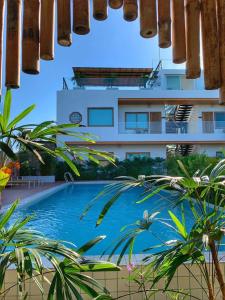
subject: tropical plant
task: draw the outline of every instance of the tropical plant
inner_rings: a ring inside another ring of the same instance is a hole
[[[80,125],[70,124],[57,124],[53,121],[46,121],[39,124],[24,124],[24,118],[28,115],[35,109],[35,105],[31,105],[13,119],[11,119],[12,99],[11,91],[9,89],[6,93],[3,105],[3,110],[0,114],[0,163],[2,167],[10,160],[14,161],[18,159],[18,151],[26,151],[32,153],[40,162],[44,164],[43,153],[46,153],[56,158],[59,158],[65,161],[72,170],[79,176],[79,173],[75,163],[78,161],[83,161],[86,159],[94,161],[95,163],[99,163],[99,160],[95,157],[102,157],[111,162],[115,161],[107,153],[91,149],[87,147],[75,146],[70,146],[63,142],[60,142],[57,136],[62,136],[73,137],[79,140],[85,141],[91,144],[95,143],[94,137],[89,134],[85,133],[76,132],[76,128]]]
[[[202,172],[197,171],[191,176],[183,164],[178,160],[178,164],[184,176],[180,177],[164,176],[141,176],[137,179],[130,177],[121,177],[119,183],[114,183],[107,186],[93,201],[87,208],[83,215],[85,215],[98,199],[102,197],[108,197],[107,203],[104,206],[97,220],[97,226],[101,224],[105,216],[114,203],[118,200],[122,193],[136,187],[143,187],[143,194],[138,203],[143,203],[150,200],[154,195],[158,195],[159,203],[162,198],[170,200],[173,195],[173,201],[174,205],[179,206],[182,218],[177,217],[170,209],[168,212],[168,219],[159,219],[160,211],[150,214],[145,210],[143,218],[130,226],[123,229],[123,235],[113,247],[109,259],[122,246],[118,260],[118,265],[125,253],[129,250],[129,263],[131,263],[134,246],[137,237],[147,230],[158,236],[160,243],[152,248],[147,249],[143,249],[146,254],[142,271],[149,286],[149,298],[152,294],[152,291],[164,277],[166,281],[164,289],[165,293],[170,291],[170,284],[177,270],[181,266],[186,266],[187,263],[195,264],[201,272],[204,284],[192,273],[191,274],[196,280],[205,295],[204,298],[210,300],[221,299],[225,300],[225,280],[221,264],[219,251],[223,245],[225,229],[225,160],[221,160],[210,172],[210,165]],[[174,234],[174,240],[165,240],[160,236],[160,232],[151,232],[153,222],[160,222],[162,226],[168,227]],[[187,225],[187,220],[186,209],[184,209],[184,204],[189,207],[193,219],[190,229]],[[207,256],[212,258],[207,262]],[[193,300],[198,298],[192,295]],[[136,275],[139,271],[133,276],[137,279]],[[152,278],[153,272],[155,276]]]
[[[27,227],[32,219],[32,215],[12,222],[11,218],[18,204],[17,200],[5,213],[0,216],[0,298],[5,299],[11,289],[17,286],[21,299],[27,299],[28,293],[26,289],[26,281],[31,280],[36,284],[40,291],[40,295],[47,295],[46,299],[66,300],[75,299],[82,300],[83,298],[80,291],[89,296],[90,299],[111,299],[109,291],[98,283],[99,282],[84,273],[88,271],[94,272],[105,271],[117,271],[120,269],[115,265],[109,262],[95,261],[87,260],[83,255],[88,250],[103,239],[105,236],[99,236],[78,249],[70,243],[62,243],[47,238],[37,231],[32,230]],[[4,282],[7,271],[13,267],[17,275],[17,281],[6,287]],[[49,284],[48,290],[45,290],[46,283]]]

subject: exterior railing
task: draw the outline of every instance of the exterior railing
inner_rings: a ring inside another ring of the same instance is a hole
[[[215,121],[202,121],[202,132],[205,133],[212,133],[220,131],[225,132],[225,121],[219,121],[213,120]]]
[[[173,121],[175,120],[167,121],[163,120],[158,122],[154,121],[146,122],[119,122],[119,133],[122,134],[185,134],[216,133],[225,133],[225,121],[204,121],[200,122],[184,121]]]

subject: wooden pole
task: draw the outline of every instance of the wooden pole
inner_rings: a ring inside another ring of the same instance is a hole
[[[21,0],[7,0],[7,28],[6,51],[6,72],[5,85],[9,88],[19,88],[20,84],[20,41],[21,19]]]
[[[80,35],[84,35],[89,33],[90,31],[90,24],[89,5],[89,0],[73,0],[73,16],[74,14],[73,21],[73,31],[78,34]]]
[[[71,25],[71,19],[70,4],[70,0],[58,0],[57,3],[57,23],[58,39],[57,37],[58,43],[62,46],[69,46],[72,44]]]
[[[159,47],[162,48],[167,48],[171,46],[171,23],[170,4],[170,0],[158,0],[158,20],[159,40]]]
[[[109,0],[109,6],[114,9],[118,9],[122,7],[123,3],[123,0]]]
[[[225,16],[225,4],[224,0],[217,0],[217,9],[218,18],[219,38],[219,42],[220,58],[221,78],[220,98],[219,101],[220,104],[225,104]]]
[[[124,19],[127,21],[133,21],[137,19],[138,15],[138,7],[137,0],[124,0],[123,8],[124,14]]]
[[[108,13],[107,4],[107,0],[93,0],[93,16],[96,20],[100,21],[104,21],[103,20],[107,19]]]
[[[145,38],[149,38],[154,37],[157,33],[157,21],[156,4],[156,0],[140,0],[140,25],[141,29],[140,32],[141,36]]]
[[[205,89],[209,90],[213,89],[217,89],[221,86],[220,65],[219,41],[217,21],[216,4],[215,0],[201,0],[201,19],[202,35],[202,39],[203,59],[204,69]]]
[[[172,0],[172,46],[173,62],[177,64],[186,62],[186,48],[185,31],[185,27],[184,6],[184,0]]]
[[[55,11],[54,13],[55,6],[54,4],[55,0],[41,0],[41,21],[40,42],[40,55],[42,59],[47,60],[53,60],[54,58],[54,27]]]
[[[22,68],[23,72],[30,74],[38,74],[40,71],[40,0],[24,0],[23,28],[22,52]]]
[[[186,78],[191,79],[195,79],[199,77],[200,77],[201,72],[200,61],[200,5],[199,0],[186,0],[185,12],[186,16],[186,54],[187,58],[186,65]]]
[[[4,0],[0,0],[0,94],[1,96],[2,86],[2,60],[3,44],[3,36],[4,20]]]

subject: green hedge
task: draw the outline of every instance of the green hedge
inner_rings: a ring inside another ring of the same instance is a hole
[[[115,165],[109,164],[104,166],[95,164],[94,162],[86,162],[77,166],[80,173],[80,177],[76,177],[76,180],[109,180],[119,176],[129,176],[138,177],[138,175],[165,174],[173,176],[183,176],[182,172],[179,168],[177,162],[178,159],[182,161],[191,175],[192,175],[198,170],[203,170],[210,165],[209,170],[218,162],[219,158],[212,158],[202,154],[194,154],[186,157],[177,156],[175,157],[170,157],[165,160],[158,158],[154,159],[150,158],[145,158],[141,159],[137,158],[133,160],[116,161]],[[49,157],[45,165],[40,164],[38,167],[36,165],[24,160],[20,171],[20,175],[55,175],[57,180],[64,180],[64,173],[68,171],[71,172],[68,166],[64,162],[53,159]]]

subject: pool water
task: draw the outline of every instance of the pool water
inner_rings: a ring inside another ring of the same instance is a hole
[[[125,225],[133,223],[137,220],[142,218],[144,209],[150,212],[161,211],[159,218],[169,219],[168,209],[171,209],[177,216],[181,216],[179,207],[174,207],[174,202],[170,199],[163,199],[157,195],[142,204],[135,203],[140,197],[140,189],[135,189],[131,190],[122,196],[111,209],[100,226],[96,228],[95,224],[98,216],[106,200],[101,198],[89,212],[83,220],[80,220],[80,216],[88,204],[103,188],[104,184],[72,184],[67,186],[63,189],[48,197],[30,206],[18,208],[13,217],[15,221],[18,217],[22,217],[33,214],[34,218],[31,222],[29,226],[44,233],[48,237],[58,240],[73,242],[78,247],[99,235],[106,235],[107,238],[90,250],[87,254],[94,255],[99,255],[121,234],[120,229]],[[134,248],[134,253],[142,253],[143,249],[160,244],[162,240],[167,241],[176,238],[171,230],[164,225],[157,222],[153,224],[150,231],[143,234],[138,239]],[[188,215],[186,218],[188,227],[191,226],[192,220],[191,212],[186,209]]]

